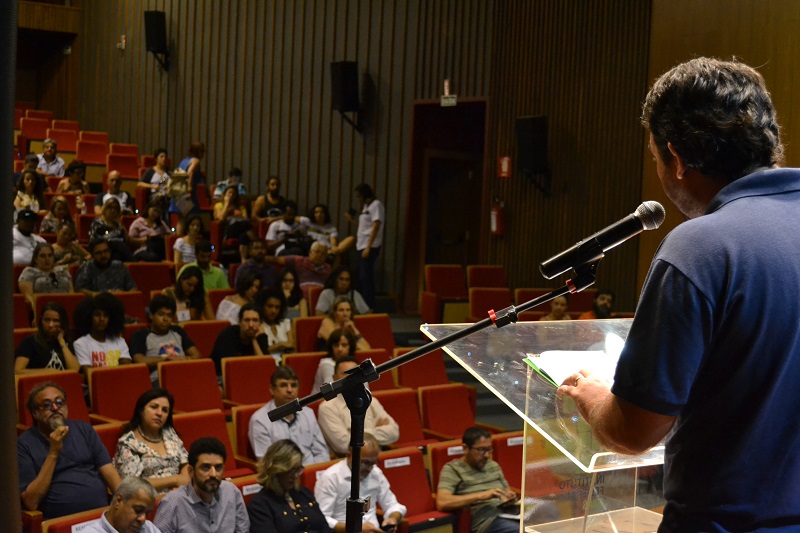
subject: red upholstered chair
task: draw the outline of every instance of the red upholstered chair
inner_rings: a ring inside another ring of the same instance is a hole
[[[67,120],[53,119],[51,127],[54,129],[67,130],[72,130],[79,134],[80,130],[79,122],[75,121]],[[59,145],[59,151],[61,148]]]
[[[77,237],[80,243],[85,246],[90,242],[91,226],[94,220],[98,216],[93,213],[89,213],[77,215]]]
[[[72,321],[73,314],[77,305],[87,297],[82,293],[55,293],[51,294],[47,293],[34,294],[34,318],[39,316],[44,305],[50,301],[54,301],[62,304],[65,308],[71,323]]]
[[[13,295],[14,317],[14,329],[23,328],[29,328],[32,324],[32,309],[27,299],[21,294],[15,293]]]
[[[248,464],[237,462],[230,440],[225,415],[221,410],[214,409],[187,413],[175,413],[173,417],[174,426],[181,438],[187,451],[192,443],[199,438],[211,436],[218,438],[226,447],[227,457],[225,463],[224,476],[234,478],[253,474],[254,470]]]
[[[159,386],[168,390],[173,394],[175,400],[174,407],[176,411],[187,412],[200,411],[212,409],[224,410],[227,404],[222,398],[217,381],[214,363],[211,359],[198,359],[200,360],[168,361],[158,364]]]
[[[428,458],[430,465],[431,484],[434,494],[438,487],[439,477],[443,466],[447,463],[464,455],[460,437],[459,439],[427,445]],[[469,507],[466,507],[455,513],[453,513],[456,518],[456,533],[469,533],[471,530],[471,517]]]
[[[522,483],[524,440],[523,431],[509,432],[496,434],[491,437],[493,451],[492,457],[500,466],[509,485],[517,491],[521,489]]]
[[[393,354],[394,350],[396,346],[390,320],[388,314],[383,313],[375,314],[357,315],[353,317],[353,321],[363,337],[367,340],[372,348],[381,348],[385,350],[387,354]]]
[[[210,320],[208,321],[192,321],[184,323],[182,326],[189,338],[193,341],[203,357],[210,357],[214,344],[220,332],[225,328],[231,324],[225,320]]]
[[[378,465],[392,487],[402,487],[403,505],[407,506],[407,511],[398,529],[398,533],[404,533],[420,531],[435,528],[454,523],[455,519],[454,515],[436,510],[434,497],[428,479],[424,464],[422,452],[416,448],[404,448],[380,453],[378,460]]]
[[[270,378],[277,368],[275,359],[271,357],[237,356],[239,357],[227,357],[222,359],[222,375],[225,398],[230,402],[239,405],[243,405],[269,402],[272,398],[270,387]]]
[[[230,480],[242,493],[245,505],[248,505],[255,495],[262,490],[262,486],[257,481],[257,474],[249,475],[235,478]]]
[[[295,331],[296,346],[298,352],[312,352],[317,350],[317,335],[321,324],[324,317],[320,316],[311,316],[309,317],[300,317],[294,319],[293,324]]]
[[[372,394],[399,425],[399,437],[397,442],[391,446],[395,448],[412,447],[423,447],[438,440],[436,439],[426,438],[423,431],[419,413],[419,405],[416,391],[409,389],[397,389],[393,390],[376,391]]]
[[[216,313],[218,307],[223,299],[230,295],[236,294],[236,289],[212,289],[206,291],[213,311]]]
[[[479,287],[508,287],[508,285],[503,265],[469,265],[467,268],[467,284],[468,288]]]
[[[104,446],[113,460],[116,453],[118,439],[121,435],[125,422],[119,421],[121,422],[115,422],[95,425],[93,426]],[[133,403],[130,410],[133,411]]]
[[[440,348],[414,360],[406,363],[396,368],[397,382],[398,386],[416,388],[423,386],[444,384],[448,383],[448,378],[444,361],[444,353]],[[396,348],[394,354],[395,358],[405,354],[412,350],[412,348]]]
[[[231,417],[233,426],[234,442],[234,451],[236,455],[236,460],[241,464],[245,463],[250,464],[255,468],[259,458],[256,457],[254,451],[250,445],[248,436],[250,419],[255,412],[262,407],[266,403],[260,403],[256,404],[240,405],[232,407]]]
[[[82,512],[44,521],[41,525],[41,533],[70,533],[81,530],[79,525],[99,519],[108,508],[108,506],[96,509]]]
[[[324,287],[316,285],[307,285],[302,288],[305,298],[308,304],[308,312],[310,316],[314,316],[317,302],[322,291]]]
[[[47,120],[51,124],[55,114],[51,111],[34,109],[27,109],[25,112],[25,118],[31,118]]]
[[[29,139],[37,140],[41,140],[45,139],[47,135],[47,131],[51,124],[51,119],[36,118],[22,117],[20,120],[20,125],[21,135]]]
[[[138,330],[147,329],[148,325],[144,323],[135,323],[131,324],[125,324],[123,332],[123,337],[129,346],[134,333]]]
[[[422,295],[421,305],[422,323],[442,323],[444,315],[444,306],[449,303],[460,302],[467,302],[468,298],[464,269],[462,265],[450,264],[425,265],[425,290]]]
[[[51,128],[47,130],[47,137],[56,141],[58,152],[76,152],[77,148],[78,134],[75,130],[69,129],[55,129]]]
[[[230,287],[235,287],[235,274],[238,269],[243,264],[239,263],[232,263],[228,265],[228,274],[229,278],[228,279]]]
[[[294,370],[299,379],[299,384],[298,397],[303,397],[309,395],[313,386],[316,373],[319,363],[327,354],[324,352],[310,352],[306,353],[296,353],[283,355],[283,366],[289,366]]]
[[[313,492],[316,482],[325,470],[343,459],[336,459],[330,461],[304,466],[304,471],[302,475],[301,484]]]
[[[138,145],[134,144],[116,143],[110,143],[109,148],[111,154],[134,155],[137,159],[137,165],[138,167],[139,150]]]
[[[135,180],[138,179],[139,164],[137,155],[114,153],[107,153],[105,162],[107,173],[115,170],[119,172],[123,178]]]
[[[134,203],[136,208],[140,214],[146,214],[145,210],[147,206],[149,195],[150,189],[137,187],[134,193]]]
[[[107,132],[93,131],[80,131],[80,140],[85,141],[98,142],[106,145],[108,151],[109,138]]]
[[[587,289],[578,293],[570,295],[568,308],[570,312],[581,313],[592,310],[592,306],[599,290],[595,289]]]
[[[134,318],[139,322],[146,325],[148,321],[144,299],[144,294],[139,290],[135,291],[127,291],[115,292],[114,296],[122,302],[124,307],[126,316]]]
[[[460,438],[465,428],[473,426],[481,427],[492,433],[500,433],[504,429],[494,426],[475,422],[475,390],[460,383],[453,383],[449,384],[422,387],[418,388],[421,418],[424,434],[428,437],[442,440]]]
[[[104,167],[106,166],[106,157],[108,153],[108,144],[106,143],[87,140],[83,140],[83,134],[87,132],[81,132],[81,138],[77,143],[76,158],[88,165],[100,165]]]
[[[376,366],[389,361],[390,357],[383,348],[356,351],[355,356],[359,363],[367,359],[371,359]],[[397,388],[393,371],[382,374],[378,380],[369,383],[370,391],[388,390],[392,390]]]
[[[23,338],[36,333],[39,330],[36,328],[28,327],[26,328],[15,328],[13,331],[14,349],[16,350]]]
[[[150,377],[150,371],[146,364],[129,364],[116,367],[90,369],[88,378],[92,412],[110,419],[121,421],[130,420],[137,400],[142,393],[152,388]]]
[[[518,288],[514,290],[514,303],[517,305],[524,303],[549,293],[552,290],[548,288]],[[543,306],[536,310],[544,310],[546,306]]]
[[[98,416],[90,415],[88,408],[84,400],[83,389],[83,377],[75,371],[55,371],[32,374],[16,375],[16,382],[18,413],[18,422],[21,426],[28,427],[34,423],[32,416],[26,407],[28,396],[35,385],[43,381],[52,381],[57,383],[66,391],[69,410],[69,418],[92,423],[105,423],[114,421]]]
[[[498,311],[512,305],[511,293],[508,288],[469,288],[469,320],[473,323],[488,317],[488,311],[493,310]]]
[[[155,263],[145,262],[135,262],[125,264],[137,286],[137,290],[141,291],[145,297],[146,301],[145,303],[149,304],[149,296],[154,289],[159,291],[174,284],[174,272],[171,264],[164,262]]]

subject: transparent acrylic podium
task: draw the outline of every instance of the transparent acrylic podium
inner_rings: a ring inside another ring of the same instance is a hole
[[[525,357],[553,350],[620,352],[633,320],[627,319],[584,321],[521,322],[498,329],[492,326],[447,345],[444,350],[524,420],[524,442],[521,522],[525,533],[585,532],[640,533],[656,531],[661,520],[660,509],[664,503],[661,491],[661,476],[664,450],[663,443],[640,456],[627,456],[605,451],[594,439],[588,426],[578,414],[573,401],[557,398],[555,387],[525,362]],[[464,328],[464,324],[426,325],[420,328],[430,339],[437,340]]]

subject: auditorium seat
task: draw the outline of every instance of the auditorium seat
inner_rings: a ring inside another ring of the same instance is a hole
[[[421,318],[423,323],[435,324],[445,322],[463,322],[466,318],[466,309],[468,298],[464,269],[462,265],[452,264],[425,265],[425,289],[421,298]]]
[[[80,131],[80,140],[84,141],[97,142],[106,145],[106,151],[108,151],[109,140],[107,132],[93,131]]]
[[[29,303],[25,296],[16,292],[13,296],[14,318],[14,329],[31,327],[32,323],[32,311]]]
[[[141,291],[146,299],[145,303],[149,304],[149,296],[153,290],[161,290],[174,284],[174,274],[171,263],[163,262],[135,262],[125,264],[137,286],[137,290]]]
[[[80,129],[79,122],[70,120],[53,119],[51,126],[52,129],[66,130],[70,130],[75,131],[77,136],[79,136]]]
[[[237,461],[231,442],[224,413],[219,409],[208,410],[185,413],[174,413],[173,418],[174,428],[181,438],[187,451],[195,440],[202,437],[216,437],[226,446],[227,457],[224,466],[224,477],[236,478],[253,474],[255,470],[247,464]]]
[[[82,161],[87,165],[100,165],[106,168],[106,157],[108,153],[108,145],[105,143],[87,140],[83,140],[83,134],[87,132],[81,132],[81,138],[77,143],[76,158]]]
[[[450,384],[421,387],[417,390],[419,398],[421,418],[424,434],[429,438],[436,438],[440,440],[460,438],[465,428],[473,426],[481,427],[492,433],[499,433],[504,430],[498,427],[475,422],[475,390],[460,383],[450,383]]]
[[[138,166],[139,152],[138,145],[134,144],[118,143],[110,143],[109,148],[110,155],[111,154],[134,155],[137,159],[137,168]]]
[[[159,386],[170,391],[174,398],[174,410],[184,412],[202,411],[212,409],[224,410],[226,402],[222,399],[217,380],[214,362],[209,359],[201,359],[197,360],[165,361],[158,365]]]
[[[491,435],[491,439],[493,451],[491,458],[499,464],[509,485],[518,493],[522,486],[524,440],[523,431],[515,431]],[[541,438],[537,433],[536,437]]]
[[[133,291],[125,291],[115,292],[114,296],[118,298],[123,304],[125,311],[125,316],[136,319],[139,323],[146,324],[148,323],[148,319],[145,306],[143,293],[138,290]]]
[[[82,293],[39,293],[34,295],[34,319],[39,316],[44,305],[49,302],[53,301],[62,304],[65,308],[71,324],[74,311],[77,305],[87,297]]]
[[[67,533],[78,532],[82,529],[81,525],[99,519],[108,508],[108,506],[96,509],[90,510],[44,521],[41,523],[41,533]]]
[[[32,327],[28,327],[26,328],[14,328],[13,332],[13,336],[14,348],[16,350],[23,339],[28,336],[36,333],[39,329]]]
[[[207,321],[192,321],[184,323],[182,326],[189,338],[193,341],[200,352],[202,357],[206,358],[210,356],[212,350],[215,342],[220,332],[225,328],[231,324],[225,320],[209,320]]]
[[[21,135],[22,135],[30,140],[38,140],[40,141],[46,139],[47,131],[50,126],[51,120],[40,118],[35,118],[23,117],[20,121],[20,125]]]
[[[229,401],[238,405],[243,405],[269,402],[272,398],[270,387],[270,378],[277,368],[275,359],[270,357],[237,356],[222,358],[222,375],[225,398]]]
[[[78,240],[82,245],[87,246],[90,240],[91,230],[91,225],[98,216],[91,212],[85,214],[81,214],[76,217],[77,227],[77,236]]]
[[[312,352],[318,350],[318,332],[321,324],[324,317],[320,316],[310,316],[308,317],[301,317],[293,319],[293,324],[295,331],[296,348],[298,352]]]
[[[120,154],[108,153],[105,160],[106,172],[109,173],[112,171],[118,171],[123,179],[128,180],[133,180],[138,181],[138,175],[139,169],[137,156],[128,154]]]
[[[356,327],[364,338],[369,342],[371,348],[381,348],[385,350],[387,354],[393,354],[396,346],[390,320],[388,314],[382,313],[373,313],[375,314],[357,315],[353,316],[353,321]]]
[[[144,364],[129,364],[115,367],[93,368],[89,370],[88,379],[92,413],[120,421],[130,420],[137,400],[142,393],[152,388],[149,368]]]
[[[375,367],[389,361],[389,356],[383,348],[376,348],[378,349],[360,350],[355,352],[355,357],[360,365],[365,359],[371,359]],[[397,389],[394,372],[392,371],[382,373],[379,379],[369,383],[370,391],[389,390]]]
[[[506,308],[512,304],[511,291],[507,288],[469,288],[469,322],[476,322],[489,317],[488,313],[490,310],[499,311]]]
[[[77,147],[78,135],[76,131],[71,129],[55,129],[51,128],[47,130],[47,138],[53,139],[56,142],[59,155],[63,152],[77,152]]]
[[[418,399],[416,391],[406,388],[393,390],[375,391],[372,396],[378,400],[387,412],[399,425],[399,439],[391,446],[396,448],[409,447],[423,447],[438,440],[436,439],[426,438],[423,432],[420,416]]]
[[[248,505],[254,496],[264,488],[257,482],[257,473],[245,476],[238,477],[230,480],[242,493],[245,505]]]
[[[306,300],[308,304],[308,312],[309,316],[315,316],[316,305],[320,295],[324,287],[317,285],[307,285],[302,287],[302,291]]]
[[[436,492],[442,467],[447,463],[455,459],[460,459],[464,454],[461,436],[463,435],[463,430],[461,435],[455,439],[432,443],[427,445],[427,455],[430,467],[431,483],[434,493]],[[465,426],[465,429],[470,426]]]
[[[299,384],[298,397],[302,398],[310,394],[313,386],[316,373],[320,361],[328,355],[324,352],[306,352],[304,353],[297,353],[285,354],[283,357],[283,366],[288,366],[292,368],[298,376]]]
[[[33,418],[26,406],[29,393],[38,383],[45,381],[53,381],[62,387],[66,393],[69,410],[69,418],[92,423],[103,423],[114,422],[114,420],[91,414],[84,400],[83,379],[77,371],[55,371],[30,374],[16,375],[16,392],[18,411],[18,424],[26,428],[33,424]]]
[[[27,109],[25,112],[25,117],[28,118],[41,119],[46,120],[51,124],[55,114],[51,111],[35,109]]]
[[[304,471],[301,480],[301,484],[313,492],[316,482],[325,470],[326,470],[343,459],[335,459],[330,461],[308,465],[304,465]]]
[[[260,458],[256,457],[249,441],[249,423],[251,416],[267,402],[261,403],[233,406],[231,413],[231,417],[233,429],[234,442],[233,446],[236,459],[240,464],[250,464],[254,468]]]
[[[93,425],[93,427],[100,438],[104,446],[112,459],[113,459],[116,454],[118,440],[122,433],[122,429],[129,418],[124,421]],[[131,411],[134,409],[131,406]]]
[[[467,265],[467,288],[480,287],[508,287],[505,272],[503,265]]]
[[[428,353],[409,362],[402,364],[396,368],[397,382],[398,386],[403,387],[417,388],[423,386],[443,384],[448,383],[448,378],[444,361],[445,354],[441,349],[437,349],[432,352]],[[412,348],[396,348],[394,354],[395,358],[402,356],[412,350]]]
[[[207,295],[213,311],[215,314],[221,302],[228,296],[236,294],[236,290],[232,289],[206,289]],[[175,269],[179,271],[181,269],[177,268]]]

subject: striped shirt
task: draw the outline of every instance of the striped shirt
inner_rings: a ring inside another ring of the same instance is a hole
[[[192,484],[175,489],[166,495],[159,505],[154,523],[162,533],[248,533],[250,526],[249,517],[244,502],[242,494],[235,485],[227,481],[222,481],[211,503],[207,504],[198,496]]]

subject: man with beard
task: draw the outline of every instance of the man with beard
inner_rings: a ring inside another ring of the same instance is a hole
[[[115,491],[120,482],[120,477],[113,465],[110,457],[94,429],[86,422],[68,419],[68,412],[66,392],[54,382],[46,381],[37,385],[32,389],[27,401],[27,407],[36,423],[20,436],[17,444],[19,472],[19,484],[23,510],[40,510],[46,520],[108,505],[108,488]]]
[[[29,209],[23,209],[17,213],[16,219],[17,223],[12,229],[13,251],[13,260],[14,264],[30,264],[35,247],[41,243],[46,243],[45,239],[33,233],[37,219],[37,214]]]
[[[214,437],[204,437],[192,442],[188,455],[190,484],[174,490],[166,495],[159,505],[154,522],[162,533],[247,533],[250,527],[249,518],[241,492],[233,483],[224,480],[224,464],[227,457],[226,449],[223,443]]]
[[[126,291],[136,291],[137,287],[125,264],[117,260],[112,260],[112,253],[108,241],[96,239],[89,244],[89,251],[93,260],[85,263],[77,270],[75,282],[75,292],[82,292],[88,296],[94,296],[101,292]]]
[[[262,287],[271,287],[278,281],[278,272],[270,263],[266,261],[267,252],[267,248],[263,240],[255,239],[248,244],[248,255],[249,259],[240,266],[236,271],[234,282],[234,287],[242,272],[252,270],[262,278]]]
[[[147,519],[147,515],[152,512],[157,496],[157,492],[147,480],[139,477],[130,476],[122,481],[114,494],[109,508],[100,519],[81,528],[81,533],[159,533],[158,529]]]
[[[579,316],[578,320],[590,320],[614,318],[614,313],[612,312],[615,296],[613,292],[607,289],[598,292],[593,302],[593,310],[585,312]]]
[[[361,451],[361,461],[358,467],[360,480],[360,498],[369,501],[369,510],[364,514],[361,529],[362,533],[378,533],[382,531],[394,531],[408,509],[398,502],[396,496],[391,490],[388,480],[377,465],[380,446],[375,437],[368,433],[364,433],[364,445]],[[346,458],[325,470],[316,482],[314,492],[320,508],[334,533],[345,533],[346,503],[350,495],[352,468],[351,453],[348,449]],[[379,521],[376,512],[376,505],[380,505],[383,510],[383,520]]]
[[[253,355],[262,356],[269,353],[269,345],[261,310],[255,304],[247,303],[239,311],[239,324],[225,327],[218,335],[211,352],[210,357],[215,364],[218,377],[222,376],[222,359],[226,357]]]

